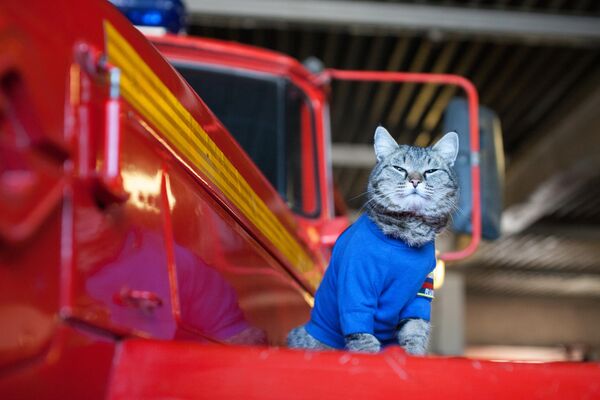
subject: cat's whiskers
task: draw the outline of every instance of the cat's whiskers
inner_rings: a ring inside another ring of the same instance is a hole
[[[383,194],[382,199],[385,200],[386,200],[394,205],[399,206],[397,203],[396,205],[394,201],[393,200],[393,196],[399,195],[403,195],[404,193],[404,191],[401,187],[390,192],[384,193]]]
[[[359,194],[355,196],[350,198],[349,201],[351,201],[359,198],[360,197],[364,196],[369,194],[369,191],[365,191],[365,192]]]
[[[375,194],[373,194],[371,198],[367,199],[367,200],[363,205],[360,210],[362,211],[365,207],[371,203],[378,201],[380,197],[376,192]]]
[[[360,209],[359,212],[361,212],[369,205],[376,202],[381,205],[383,205],[381,200],[386,200],[391,202],[391,196],[395,195],[396,194],[402,194],[402,192],[398,189],[394,190],[394,191],[386,193],[379,191],[379,190],[373,193],[371,198],[366,201]]]

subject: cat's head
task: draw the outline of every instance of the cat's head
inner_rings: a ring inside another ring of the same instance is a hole
[[[458,135],[454,132],[450,132],[445,135],[433,146],[424,148],[404,145],[398,145],[386,129],[380,126],[375,131],[374,144],[377,161],[369,180],[369,202],[381,210],[385,210],[396,213],[407,213],[431,219],[443,218],[446,222],[451,213],[455,210],[458,197],[458,183],[452,167],[458,154]]]

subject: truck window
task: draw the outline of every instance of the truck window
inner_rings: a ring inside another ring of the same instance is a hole
[[[308,153],[312,156],[308,159],[302,156],[303,141],[302,134],[307,131],[311,137],[314,133],[314,119],[302,92],[293,85],[286,78],[231,69],[216,68],[212,66],[181,64],[176,62],[175,67],[182,75],[239,143],[294,212],[309,217],[318,215],[319,209],[314,145]],[[308,168],[303,168],[307,162],[314,164]],[[306,171],[311,171],[313,176],[307,178]],[[309,140],[314,144],[313,138]]]

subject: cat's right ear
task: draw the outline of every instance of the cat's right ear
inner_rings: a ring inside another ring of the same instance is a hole
[[[397,143],[385,128],[381,126],[378,126],[375,132],[374,139],[374,147],[376,156],[378,162],[387,157],[397,150],[399,147]]]
[[[448,132],[431,148],[439,153],[447,163],[451,166],[453,166],[458,154],[459,144],[459,135],[455,132]]]

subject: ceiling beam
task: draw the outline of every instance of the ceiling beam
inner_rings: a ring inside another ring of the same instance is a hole
[[[528,271],[524,272],[504,271],[500,268],[492,271],[483,271],[480,273],[470,273],[467,277],[467,290],[478,290],[487,293],[501,292],[513,294],[520,294],[532,296],[539,295],[580,297],[589,297],[600,298],[600,277],[596,274],[585,274],[580,272],[574,273],[540,273]]]
[[[521,292],[524,296],[511,293],[507,295],[507,291],[494,294],[489,291],[473,290],[467,286],[466,318],[465,322],[468,344],[495,345],[499,344],[525,346],[549,346],[558,347],[565,344],[584,344],[600,350],[600,336],[596,333],[600,332],[600,300],[596,297],[579,298],[567,295],[559,296],[553,294],[533,296]]]
[[[191,22],[214,23],[218,20],[238,20],[242,24],[260,24],[273,26],[288,23],[316,26],[339,27],[343,29],[358,29],[391,32],[409,31],[422,33],[474,35],[522,41],[544,42],[580,45],[597,45],[600,41],[600,18],[595,17],[512,11],[489,9],[374,2],[349,1],[287,0],[186,0]]]
[[[333,143],[331,149],[332,163],[334,167],[347,168],[355,168],[370,169],[375,165],[376,159],[373,145],[365,144]]]
[[[534,235],[546,235],[551,231],[552,236],[574,240],[589,241],[593,241],[596,243],[600,243],[600,226],[591,224],[584,225],[580,224],[574,225],[568,225],[556,223],[540,222],[529,228],[527,232]],[[597,255],[600,257],[600,248]]]
[[[502,216],[502,232],[508,234],[514,234],[522,231],[546,215],[550,214],[563,204],[573,193],[599,174],[600,166],[600,136],[597,131],[600,127],[600,86],[596,86],[590,93],[576,104],[570,112],[563,113],[554,126],[548,128],[541,137],[523,146],[523,150],[514,158],[508,171],[505,191],[507,208]],[[600,80],[600,74],[597,79],[590,83],[596,85]]]
[[[544,163],[549,166],[548,174],[544,177],[542,181],[534,182],[532,186],[524,186],[517,181],[513,186],[519,186],[518,190],[533,190],[527,199],[521,203],[513,204],[504,211],[501,222],[503,234],[513,234],[521,232],[539,220],[566,205],[569,201],[573,201],[573,195],[586,186],[599,175],[600,163],[595,154],[579,160],[572,160],[573,164],[566,166],[564,170],[552,170],[553,159]],[[543,168],[542,164],[536,165],[531,162],[530,171],[534,168]],[[506,192],[509,198],[511,191],[511,185],[507,185]]]
[[[468,271],[468,275],[485,271],[496,270],[507,272],[529,271],[533,273],[555,274],[568,273],[575,274],[584,272],[596,274],[600,280],[600,250],[598,246],[597,236],[590,232],[588,236],[567,237],[557,235],[565,232],[542,232],[538,234],[522,234],[514,236],[508,236],[495,242],[485,242],[474,256],[462,261],[456,267]]]

